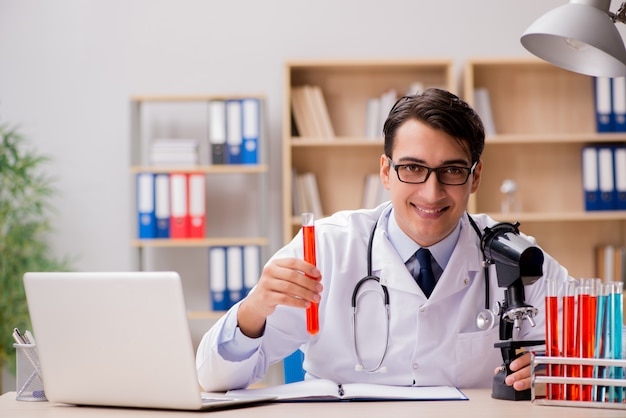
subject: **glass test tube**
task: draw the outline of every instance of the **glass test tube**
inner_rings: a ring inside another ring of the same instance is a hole
[[[313,213],[303,213],[302,216],[303,242],[304,256],[304,260],[316,266],[315,228],[314,230],[314,224],[315,218]],[[319,332],[318,304],[312,301],[306,312],[307,326],[307,331],[313,335]]]
[[[594,334],[595,314],[592,318],[592,307],[593,279],[580,279],[577,289],[577,303],[578,307],[577,326],[577,350],[581,358],[592,358],[594,347]],[[592,385],[581,385],[579,399],[583,401],[592,401]],[[581,367],[581,376],[587,378],[593,377],[593,366],[585,365]]]
[[[546,277],[546,284],[546,355],[550,357],[560,357],[559,342],[558,293],[558,282],[555,277]],[[562,400],[562,384],[551,383],[547,385],[547,390],[546,397],[550,400]],[[552,364],[547,367],[547,372],[548,376],[562,376],[561,364]]]
[[[609,284],[599,283],[598,290],[596,316],[596,331],[594,355],[595,358],[606,358],[608,351],[607,342],[607,329],[608,309],[609,305],[608,301],[611,288]],[[600,402],[605,402],[606,386],[597,385],[593,393],[593,401]],[[594,377],[601,379],[609,377],[605,366],[594,366]]]
[[[576,335],[576,316],[577,316],[575,300],[577,281],[571,280],[566,283],[566,290],[563,299],[563,357],[579,357]],[[566,400],[579,400],[579,391],[580,385],[568,383],[564,387]],[[580,377],[580,365],[564,365],[564,373],[565,377],[572,377],[576,378]]]
[[[611,292],[610,296],[611,300],[611,308],[612,312],[611,319],[612,333],[611,337],[612,341],[612,359],[620,359],[622,350],[622,334],[623,312],[623,282],[611,282]],[[611,386],[609,396],[610,402],[622,403],[623,399],[623,387]],[[611,368],[611,377],[615,379],[622,380],[624,375],[622,367],[615,366]]]

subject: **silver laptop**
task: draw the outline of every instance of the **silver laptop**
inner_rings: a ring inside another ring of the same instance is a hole
[[[179,274],[172,272],[84,273],[73,272],[53,273],[39,273],[24,274],[24,282],[34,335],[38,349],[46,397],[51,401],[71,404],[128,407],[194,410],[251,405],[271,399],[266,397],[244,398],[215,394],[201,394],[195,367],[195,359]]]

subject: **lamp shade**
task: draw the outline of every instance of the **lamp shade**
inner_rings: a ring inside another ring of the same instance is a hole
[[[579,73],[594,76],[615,77],[626,76],[626,51],[622,38],[614,23],[608,14],[610,0],[573,0],[572,2],[554,9],[537,19],[526,31],[521,38],[522,45],[529,51],[540,58],[565,69]]]

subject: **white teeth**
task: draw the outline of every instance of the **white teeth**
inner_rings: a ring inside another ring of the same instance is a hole
[[[429,210],[421,208],[416,208],[420,211],[427,213],[437,213],[441,211],[442,210]]]

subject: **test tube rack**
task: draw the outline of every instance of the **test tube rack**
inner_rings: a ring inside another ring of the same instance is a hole
[[[595,401],[571,400],[553,400],[546,397],[544,384],[558,384],[591,385],[596,387],[600,386],[608,388],[622,388],[623,393],[622,398],[626,401],[626,378],[622,379],[577,377],[551,376],[545,375],[546,366],[551,365],[571,365],[607,367],[617,367],[626,368],[626,360],[620,359],[611,359],[568,357],[554,357],[534,355],[531,361],[531,402],[537,405],[579,407],[609,409],[621,409],[626,410],[626,403]]]

